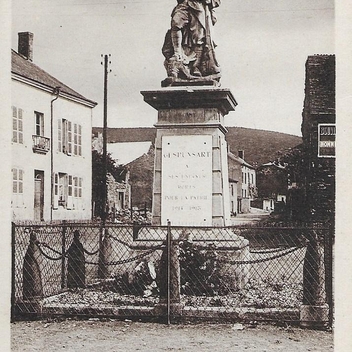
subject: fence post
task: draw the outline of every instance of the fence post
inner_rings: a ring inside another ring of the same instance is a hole
[[[101,279],[106,279],[107,275],[106,258],[106,235],[107,235],[106,231],[105,221],[101,229],[99,240],[99,254],[98,273],[98,278]]]
[[[66,224],[66,220],[63,220],[62,225],[62,246],[61,250],[62,254],[61,265],[61,288],[64,289],[65,287],[66,270],[65,259],[66,241],[66,235],[67,229]]]
[[[171,225],[169,220],[167,223],[167,239],[166,243],[167,257],[167,324],[170,325],[170,315],[171,295],[171,250],[172,242]]]
[[[15,321],[14,320],[15,314],[15,310],[16,290],[16,285],[15,281],[16,277],[16,268],[15,264],[16,252],[15,239],[16,239],[15,235],[16,227],[14,222],[12,222],[12,226],[11,237],[12,237],[11,244],[12,251],[11,260],[11,307],[11,322]]]
[[[178,242],[172,240],[171,224],[168,220],[167,230],[166,245],[161,256],[160,267],[160,302],[156,307],[157,314],[161,316],[167,316],[167,324],[170,324],[170,317],[180,316],[182,312],[182,306],[180,302],[180,274],[179,251],[179,247]]]
[[[324,252],[324,248],[321,237],[321,231],[317,230],[315,225],[312,226],[316,228],[311,231],[305,255],[303,269],[303,304],[300,309],[300,323],[301,327],[312,328],[321,328],[325,327],[329,320],[329,307],[326,301]]]
[[[328,229],[324,233],[324,240],[325,262],[325,268],[326,286],[327,302],[330,308],[329,315],[329,323],[331,327],[333,323],[334,308],[333,285],[333,256],[334,234],[334,225],[330,223]]]

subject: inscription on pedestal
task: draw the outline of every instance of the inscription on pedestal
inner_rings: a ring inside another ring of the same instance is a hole
[[[162,178],[161,201],[161,224],[166,225],[169,219],[173,225],[211,226],[212,222],[212,136],[190,135],[184,136],[162,136]]]
[[[177,123],[196,123],[217,122],[221,122],[221,116],[217,109],[186,109],[182,110],[178,109],[165,109],[158,112],[159,113],[158,123],[168,123],[172,124]]]

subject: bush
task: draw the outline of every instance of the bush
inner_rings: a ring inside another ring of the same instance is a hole
[[[181,282],[181,294],[202,296],[200,295],[213,296],[221,293],[221,276],[219,270],[219,265],[217,261],[218,255],[214,246],[210,244],[208,249],[202,249],[188,241],[180,242],[180,260]]]

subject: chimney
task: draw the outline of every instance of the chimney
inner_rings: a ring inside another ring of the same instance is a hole
[[[33,61],[33,33],[29,32],[21,32],[19,33],[18,34],[18,53],[24,56],[27,60],[32,61]]]
[[[239,158],[244,159],[244,150],[239,150],[238,153]]]

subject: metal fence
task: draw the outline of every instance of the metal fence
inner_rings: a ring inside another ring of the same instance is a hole
[[[13,256],[12,309],[13,320],[25,315],[51,316],[55,315],[76,316],[101,316],[149,318],[171,321],[183,319],[204,319],[252,322],[257,321],[284,321],[292,323],[302,321],[307,314],[312,318],[314,324],[331,324],[333,307],[332,288],[332,234],[329,227],[321,224],[271,224],[267,226],[249,226],[218,228],[190,227],[179,227],[128,226],[112,224],[84,224],[63,222],[47,224],[13,224]]]

